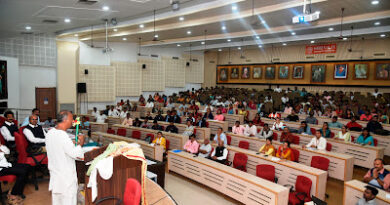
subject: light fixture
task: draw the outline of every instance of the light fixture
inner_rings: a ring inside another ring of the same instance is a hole
[[[314,12],[317,14],[318,14],[322,13],[319,11]]]
[[[25,29],[27,30],[31,30],[31,26],[26,26]]]
[[[285,46],[288,44],[284,43],[281,45]]]
[[[107,6],[103,6],[102,9],[103,11],[107,11],[111,9]]]
[[[65,18],[64,21],[66,23],[70,23],[72,21],[68,18]]]
[[[332,31],[335,29],[332,27],[331,27],[327,30]]]
[[[223,51],[221,50],[223,49],[218,49],[219,52]]]
[[[379,0],[374,0],[370,2],[372,3],[370,4],[375,5],[379,4]]]
[[[206,43],[204,41],[200,43],[203,45]]]
[[[140,24],[139,27],[140,28],[144,28],[144,24]]]
[[[126,41],[128,39],[126,38],[122,38],[123,41]]]
[[[158,38],[159,36],[160,35],[156,34],[155,33],[154,38]]]
[[[115,28],[114,27],[113,31],[116,32],[119,30]]]
[[[377,26],[381,24],[380,22],[375,22],[374,25]]]
[[[312,44],[316,42],[313,40],[309,43],[313,43]]]
[[[386,37],[386,34],[381,34],[380,37]]]
[[[296,35],[296,33],[294,32],[292,32],[291,35]]]
[[[180,22],[181,21],[184,21],[184,17],[179,17]]]
[[[180,47],[182,45],[178,44],[177,43],[177,47]]]
[[[74,34],[75,37],[78,37],[78,34]]]
[[[232,11],[236,11],[238,9],[236,5],[234,5],[231,7]]]
[[[263,24],[266,24],[266,21],[265,20],[261,20],[262,25]]]
[[[222,26],[221,28],[222,30],[226,30],[226,26]]]
[[[231,42],[231,39],[227,39],[227,42]]]
[[[187,31],[187,33],[189,36],[192,32],[191,31]]]
[[[256,39],[260,39],[260,36],[256,36]]]
[[[241,50],[241,47],[236,48],[239,50]]]
[[[258,45],[259,48],[262,48],[262,45]]]
[[[347,40],[346,36],[345,38],[344,36],[343,40]]]

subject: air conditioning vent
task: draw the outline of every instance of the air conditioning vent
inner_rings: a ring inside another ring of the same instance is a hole
[[[316,57],[312,56],[306,56],[306,59],[314,59]]]
[[[151,57],[158,58],[159,56],[155,54],[151,54]]]
[[[32,32],[21,32],[20,34],[25,35],[29,35],[34,33]]]
[[[326,58],[335,58],[335,56],[333,55],[330,55],[326,56]]]
[[[45,19],[41,22],[44,23],[51,24],[55,24],[59,22],[57,20]]]
[[[373,56],[378,57],[387,55],[384,53],[374,53]]]
[[[98,2],[97,0],[80,0],[76,3],[81,4],[90,5],[94,4]]]
[[[172,59],[177,60],[180,58],[178,57],[172,57]]]
[[[214,64],[216,62],[214,61],[210,61],[208,62]]]

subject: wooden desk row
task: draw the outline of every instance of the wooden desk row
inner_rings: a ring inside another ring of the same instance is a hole
[[[108,126],[108,124],[106,123],[100,123],[94,122],[90,122],[91,130],[91,132],[107,132]]]
[[[110,143],[117,141],[123,141],[131,143],[136,143],[140,145],[142,150],[143,150],[144,155],[151,158],[159,161],[163,161],[163,153],[166,151],[160,146],[154,146],[142,140],[138,140],[133,138],[119,136],[101,132],[92,132],[91,134],[91,138],[96,142],[103,144],[103,146],[107,145]]]
[[[241,171],[201,157],[194,157],[194,155],[185,152],[175,153],[169,150],[168,155],[168,167],[169,171],[172,171],[218,191],[232,198],[245,204],[253,204],[266,205],[270,204],[277,205],[286,205],[288,201],[289,190],[287,188],[250,174]]]
[[[162,131],[163,135],[166,139],[170,141],[170,149],[183,149],[184,145],[188,139],[188,136],[181,135],[173,133],[166,132]],[[112,128],[116,133],[117,131],[117,129],[122,128],[126,129],[126,137],[127,137],[131,138],[132,134],[133,133],[131,132],[136,130],[141,132],[141,138],[142,140],[145,139],[147,134],[154,134],[155,138],[158,131],[159,132],[158,130],[155,130],[143,128],[129,126],[119,125],[113,125]]]
[[[291,145],[292,148],[296,149],[300,152],[299,159],[299,163],[307,166],[311,166],[311,160],[313,156],[320,156],[329,159],[330,163],[328,171],[330,177],[344,181],[352,180],[354,160],[354,157],[346,154],[332,152],[316,150],[308,149],[302,149],[302,146],[295,145]],[[231,133],[227,133],[225,134],[231,136],[231,145],[238,147],[239,141],[246,141],[250,143],[249,149],[257,153],[261,147],[266,143],[264,139],[260,139],[256,137],[248,137]],[[273,145],[274,145],[276,149],[282,144],[278,141],[273,141]],[[303,165],[297,164],[298,168]]]
[[[363,193],[366,188],[367,184],[363,182],[357,180],[353,180],[344,183],[344,191],[343,204],[346,205],[352,205],[356,204],[359,200],[359,199],[363,197]],[[390,203],[390,198],[387,197],[390,193],[383,191],[385,190],[378,189],[379,193],[377,195],[375,200],[377,204],[378,205],[389,205]]]

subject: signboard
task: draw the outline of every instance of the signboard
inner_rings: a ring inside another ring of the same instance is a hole
[[[310,45],[306,46],[305,54],[308,55],[319,54],[336,53],[337,49],[337,44],[325,44],[323,45]]]

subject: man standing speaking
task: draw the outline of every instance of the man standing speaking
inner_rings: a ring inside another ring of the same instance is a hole
[[[57,117],[57,126],[48,132],[46,138],[46,147],[48,159],[48,168],[50,172],[50,176],[49,189],[52,193],[52,205],[77,205],[77,189],[78,187],[75,160],[80,160],[84,158],[84,155],[81,147],[84,143],[84,136],[80,135],[78,138],[77,146],[73,143],[66,131],[68,129],[72,126],[73,116],[71,112],[67,111],[61,111]]]

